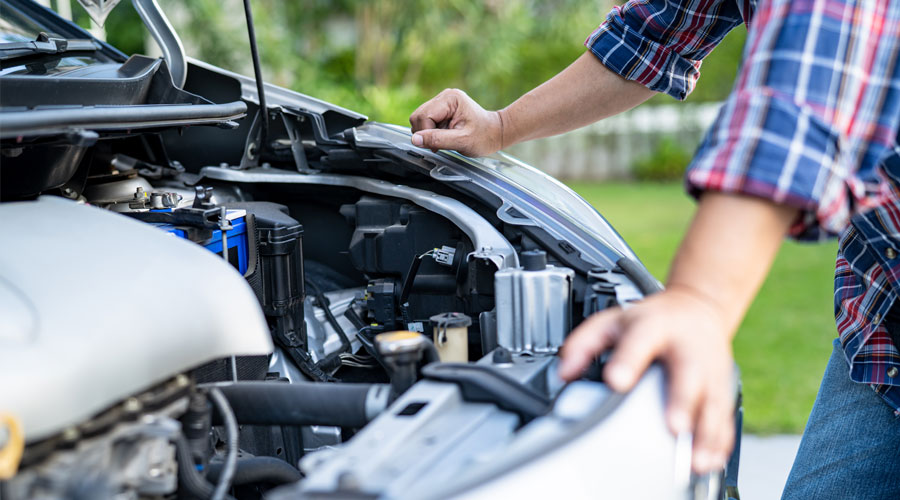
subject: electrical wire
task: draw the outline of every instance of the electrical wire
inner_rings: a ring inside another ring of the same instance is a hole
[[[374,357],[367,355],[344,353],[340,355],[343,366],[371,369],[377,368],[379,365],[377,361]]]
[[[208,397],[216,407],[223,420],[227,440],[226,444],[227,448],[224,464],[215,488],[211,497],[212,500],[223,500],[226,496],[227,492],[230,488],[237,466],[237,461],[239,434],[237,420],[230,405],[221,390],[215,387],[210,387],[208,393]]]

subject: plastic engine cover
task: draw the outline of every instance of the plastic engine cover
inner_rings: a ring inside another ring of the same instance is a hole
[[[0,220],[4,220],[0,259],[0,413],[10,413],[22,422],[27,442],[41,439],[81,422],[118,401],[201,364],[231,355],[260,355],[273,351],[268,328],[254,293],[239,273],[221,258],[202,247],[145,224],[114,213],[54,197],[42,197],[35,201],[0,204]]]

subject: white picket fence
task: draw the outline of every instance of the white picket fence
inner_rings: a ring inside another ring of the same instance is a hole
[[[631,169],[635,161],[651,154],[661,138],[670,137],[684,146],[687,151],[692,153],[719,112],[720,103],[704,103],[700,104],[676,103],[651,106],[645,105],[586,127],[559,136],[527,142],[509,148],[508,152],[530,164],[558,178],[568,180],[593,180],[626,179],[631,177]]]

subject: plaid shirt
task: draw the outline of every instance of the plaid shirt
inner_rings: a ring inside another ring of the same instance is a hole
[[[584,43],[611,71],[682,100],[697,82],[701,60],[739,23],[747,23],[748,34],[742,64],[732,92],[700,146],[685,178],[688,189],[693,195],[709,190],[757,196],[799,208],[800,214],[790,233],[794,238],[811,240],[840,235],[840,248],[836,263],[834,302],[837,328],[848,361],[852,381],[870,384],[900,415],[900,355],[888,335],[884,320],[900,292],[900,151],[897,128],[900,123],[900,0],[634,0],[613,9],[605,21]]]

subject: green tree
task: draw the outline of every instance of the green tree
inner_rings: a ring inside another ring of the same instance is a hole
[[[380,0],[376,2],[345,0],[252,0],[264,75],[268,81],[366,113],[375,120],[404,124],[414,108],[447,86],[461,88],[487,107],[500,108],[557,73],[584,52],[583,40],[605,17],[611,5],[608,0]],[[252,73],[242,0],[159,0],[184,41],[189,55],[242,73]],[[703,77],[689,101],[714,101],[723,99],[730,89],[739,61],[745,30],[739,27],[713,52],[701,69]],[[129,2],[123,2],[111,15],[106,24],[109,41],[129,53],[146,51],[143,44],[150,40]],[[87,18],[76,4],[80,22],[87,23]],[[672,101],[665,96],[658,96],[654,102]]]

